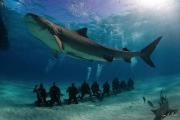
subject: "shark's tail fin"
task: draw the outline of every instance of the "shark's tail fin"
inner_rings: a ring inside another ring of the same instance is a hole
[[[153,62],[150,57],[150,56],[158,44],[162,37],[158,37],[158,38],[148,45],[148,46],[141,50],[141,57],[149,66],[154,67],[155,67],[154,63]]]

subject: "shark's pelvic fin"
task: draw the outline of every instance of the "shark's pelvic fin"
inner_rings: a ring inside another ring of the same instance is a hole
[[[150,56],[158,44],[162,38],[163,37],[158,37],[158,38],[148,45],[148,46],[141,50],[141,57],[146,63],[152,67],[156,67],[155,66],[153,62],[150,57]]]
[[[78,33],[78,34],[88,38],[87,34],[87,30],[89,30],[85,27],[86,28],[82,28],[75,31]]]

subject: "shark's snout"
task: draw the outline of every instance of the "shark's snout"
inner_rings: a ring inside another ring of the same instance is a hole
[[[46,29],[50,29],[52,24],[47,20],[35,14],[31,13],[27,13],[25,16],[25,22],[30,25],[33,25],[37,26],[38,24],[38,26],[44,28],[42,29],[48,28]]]
[[[34,30],[38,30],[36,31],[43,29],[48,29],[49,28],[48,24],[46,24],[45,20],[39,16],[35,14],[31,13],[27,13],[24,17],[25,22],[27,26],[27,27],[31,29],[34,28]]]
[[[24,20],[26,25],[28,29],[32,34],[34,36],[40,40],[53,50],[57,50],[58,52],[59,48],[59,47],[54,36],[58,32],[54,26],[51,22],[47,20],[42,17],[32,13],[28,13],[24,16]]]

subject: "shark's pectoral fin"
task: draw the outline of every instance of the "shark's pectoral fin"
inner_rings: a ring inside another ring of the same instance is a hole
[[[87,28],[82,28],[75,31],[78,33],[78,34],[88,38],[87,33]]]
[[[51,50],[53,57],[53,58],[57,59],[59,54],[63,49],[63,46],[61,41],[60,38],[57,37],[59,36],[53,35],[54,38],[59,48],[60,49],[51,49]]]
[[[113,61],[113,56],[104,55],[103,57],[106,61],[111,62]]]
[[[64,49],[63,46],[62,42],[58,36],[54,35],[53,35],[55,39],[57,44],[59,45],[57,46],[61,49],[58,50],[63,50]]]

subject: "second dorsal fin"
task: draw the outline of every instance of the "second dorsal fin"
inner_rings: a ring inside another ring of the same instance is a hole
[[[123,48],[123,51],[129,51],[129,49],[127,48]]]
[[[87,30],[89,30],[85,27],[77,30],[76,31],[78,34],[88,38],[87,34]]]
[[[124,61],[128,63],[131,63],[131,58],[124,58]],[[128,52],[130,50],[128,48],[124,48],[121,50],[126,51]]]

